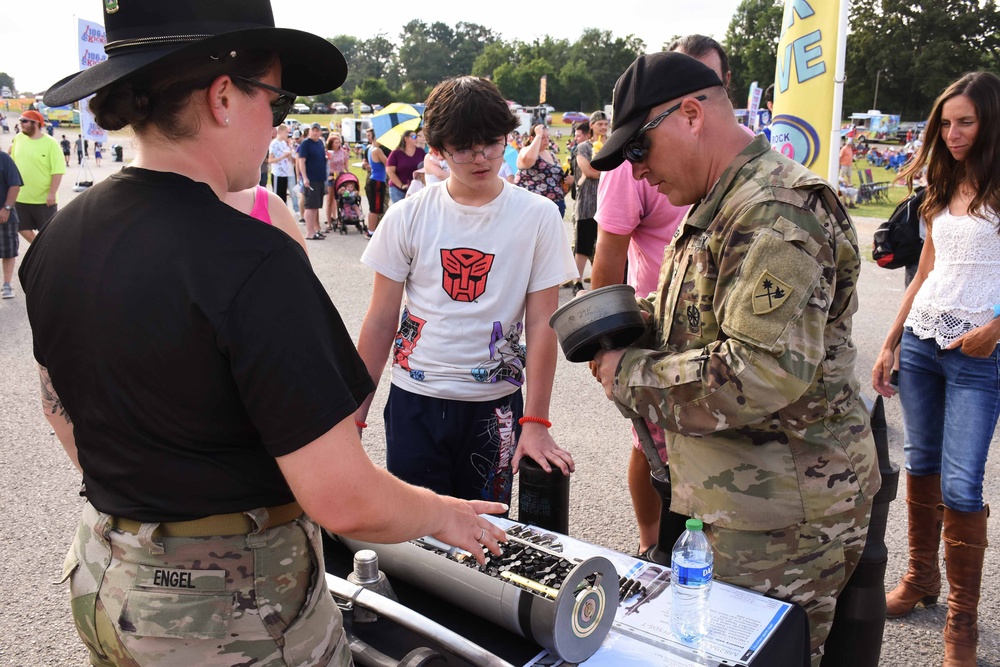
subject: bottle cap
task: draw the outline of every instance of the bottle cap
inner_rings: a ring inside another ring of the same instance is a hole
[[[688,530],[695,531],[703,531],[703,523],[700,519],[692,518],[687,520],[685,525]]]

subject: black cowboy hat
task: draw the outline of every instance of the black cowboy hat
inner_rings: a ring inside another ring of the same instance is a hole
[[[283,66],[281,87],[299,95],[320,94],[338,88],[346,79],[347,65],[342,53],[326,40],[315,35],[297,30],[275,28],[270,0],[103,0],[107,40],[105,48],[107,60],[63,79],[49,88],[44,97],[45,105],[61,106],[81,99],[108,85],[167,59],[202,55],[215,58],[237,57],[241,49],[268,50],[277,53]]]

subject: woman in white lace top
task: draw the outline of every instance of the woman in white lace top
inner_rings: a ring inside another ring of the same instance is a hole
[[[927,140],[903,174],[912,188],[913,177],[926,167],[928,187],[920,212],[927,223],[927,234],[916,276],[908,288],[873,370],[873,387],[886,398],[894,394],[888,383],[895,349],[901,346],[899,387],[904,419],[904,447],[907,482],[909,566],[899,585],[886,596],[888,617],[908,615],[918,603],[935,604],[941,587],[938,553],[943,531],[946,568],[950,588],[944,633],[945,667],[976,666],[977,614],[987,534],[988,509],[982,498],[986,460],[1000,411],[1000,190],[1000,77],[982,72],[965,75],[946,89],[935,102],[926,129]]]

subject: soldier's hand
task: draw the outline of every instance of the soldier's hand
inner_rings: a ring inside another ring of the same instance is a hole
[[[601,350],[595,355],[594,362],[597,367],[596,377],[604,388],[607,396],[610,400],[614,400],[613,389],[618,367],[625,352],[624,348],[616,350]]]
[[[469,501],[447,496],[439,496],[445,506],[444,524],[442,529],[431,535],[436,539],[469,552],[475,557],[480,564],[485,564],[485,557],[479,545],[485,546],[496,555],[501,555],[499,544],[507,541],[506,532],[478,514],[502,514],[510,508],[501,503],[476,500]]]
[[[895,350],[883,347],[880,352],[872,371],[872,385],[877,393],[887,398],[894,396],[895,392],[890,385],[890,378],[895,361]]]

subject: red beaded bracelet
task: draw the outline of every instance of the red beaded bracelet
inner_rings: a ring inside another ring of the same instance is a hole
[[[519,424],[523,426],[527,422],[531,422],[540,424],[547,428],[551,428],[552,424],[549,420],[543,418],[530,416],[524,416],[519,419]]]
[[[356,427],[360,429],[364,429],[368,427],[368,423],[356,420],[355,423]]]

